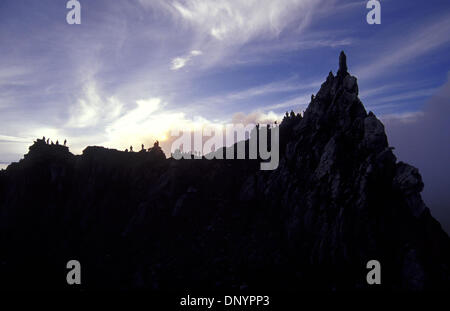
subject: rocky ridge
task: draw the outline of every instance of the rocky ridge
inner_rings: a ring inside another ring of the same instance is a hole
[[[124,152],[89,146],[77,157],[65,147],[36,142],[24,159],[0,172],[0,241],[2,246],[0,274],[4,285],[21,288],[34,285],[23,281],[30,278],[40,278],[42,288],[65,288],[65,262],[76,257],[85,268],[83,287],[89,289],[99,288],[172,290],[201,289],[345,290],[450,289],[450,239],[430,213],[421,198],[423,182],[417,169],[397,160],[388,142],[383,125],[372,112],[367,113],[359,98],[357,79],[349,74],[345,54],[341,52],[337,74],[330,73],[302,116],[288,114],[280,125],[280,165],[275,171],[260,171],[258,160],[168,160],[157,147],[151,152]],[[377,259],[382,265],[382,284],[374,287],[366,283],[366,262]]]

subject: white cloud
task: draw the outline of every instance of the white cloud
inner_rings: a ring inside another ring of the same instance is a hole
[[[171,111],[163,108],[167,105],[159,98],[151,98],[144,100],[138,100],[135,108],[130,110],[119,118],[106,127],[107,139],[103,144],[106,146],[117,148],[123,150],[131,145],[135,150],[140,149],[141,144],[144,144],[146,148],[150,147],[157,139],[168,156],[171,149],[171,143],[178,137],[171,137],[171,130],[176,129],[184,131],[190,131],[197,130],[207,127],[220,127],[227,123],[222,121],[214,122],[198,115],[191,117],[182,112]],[[255,111],[247,114],[241,112],[234,114],[229,122],[247,124],[251,123],[270,124],[282,119],[283,115],[277,114],[272,111],[265,112],[261,111]]]
[[[179,57],[172,59],[172,64],[171,68],[172,70],[176,70],[180,69],[185,66],[187,62],[190,59],[186,58]]]
[[[202,52],[198,50],[193,50],[192,52],[191,50],[191,55],[194,56],[202,55]]]
[[[245,124],[243,125],[252,124],[272,124],[276,121],[279,122],[282,120],[283,116],[282,114],[276,114],[275,112],[271,111],[270,111],[266,113],[262,111],[258,110],[247,114],[241,112],[235,113],[232,117],[231,123],[236,124]]]
[[[131,145],[135,147],[145,144],[147,148],[153,144],[156,140],[160,141],[163,148],[166,152],[170,152],[170,143],[172,139],[170,135],[171,130],[177,128],[188,130],[194,129],[211,123],[210,121],[200,116],[188,118],[184,113],[162,109],[167,105],[159,98],[155,97],[136,101],[136,107],[132,109],[113,122],[106,126],[107,140],[104,144],[110,146],[121,149],[127,148]]]
[[[171,63],[172,63],[171,69],[174,70],[178,70],[184,67],[193,57],[198,56],[204,54],[199,50],[192,50],[188,55],[181,57],[177,57],[173,59]]]
[[[157,98],[151,98],[149,99],[143,99],[136,101],[137,107],[129,111],[121,117],[114,121],[111,126],[108,127],[108,129],[113,130],[117,129],[120,130],[128,130],[133,127],[138,126],[145,122],[152,117],[154,113],[160,109],[161,105],[161,99]]]
[[[90,81],[85,84],[83,97],[78,99],[78,103],[70,108],[70,118],[67,124],[67,127],[78,128],[82,128],[96,126],[101,122],[113,119],[120,115],[123,107],[122,103],[113,96],[106,99],[106,100],[102,98],[97,89],[96,82]]]

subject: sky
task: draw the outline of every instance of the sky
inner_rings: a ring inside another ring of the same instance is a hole
[[[302,112],[330,71],[336,72],[339,52],[345,50],[350,73],[358,78],[360,97],[367,109],[372,111],[385,123],[391,145],[395,146],[399,159],[417,165],[424,178],[426,203],[442,206],[431,210],[442,219],[448,216],[447,225],[450,229],[450,197],[445,193],[450,185],[449,178],[440,176],[449,171],[448,164],[439,167],[430,162],[448,146],[449,120],[436,107],[448,111],[450,62],[450,0],[381,0],[381,25],[369,25],[366,21],[367,1],[307,0],[116,0],[81,0],[81,25],[69,25],[66,21],[66,0],[0,0],[0,168],[21,158],[35,138],[45,136],[54,141],[67,139],[71,152],[79,154],[87,145],[99,145],[123,150],[131,145],[137,149],[143,143],[149,147],[158,139],[167,153],[170,130],[175,127],[195,127],[201,124],[240,122],[271,122],[281,118],[286,111]]]

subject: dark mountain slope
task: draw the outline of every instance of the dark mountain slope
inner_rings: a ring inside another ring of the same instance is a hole
[[[389,147],[383,124],[371,113],[367,113],[359,99],[356,78],[348,74],[345,55],[341,53],[339,70],[336,76],[331,73],[302,116],[287,116],[280,125],[280,165],[275,171],[260,171],[258,160],[167,160],[157,146],[145,153],[129,153],[88,146],[80,156],[73,156],[66,147],[47,145],[41,140],[34,144],[24,159],[0,173],[0,241],[2,246],[0,273],[3,287],[34,288],[39,280],[39,288],[66,288],[66,262],[76,258],[82,264],[82,287],[89,289],[103,288],[187,289],[337,289],[450,289],[450,240],[421,199],[423,184],[417,169],[397,160]],[[382,285],[370,286],[366,284],[366,262],[377,259],[382,266]]]

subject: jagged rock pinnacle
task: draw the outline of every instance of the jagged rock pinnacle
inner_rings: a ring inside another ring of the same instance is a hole
[[[370,258],[379,259],[383,267],[389,268],[389,277],[383,277],[382,291],[450,291],[450,239],[430,213],[420,195],[424,185],[417,169],[397,160],[389,146],[384,127],[372,112],[368,114],[358,96],[357,79],[348,73],[345,54],[341,52],[338,77],[331,73],[302,116],[288,113],[279,127],[279,147],[269,140],[265,146],[279,148],[279,167],[272,171],[260,171],[259,160],[225,160],[226,153],[209,160],[194,154],[183,160],[181,152],[167,161],[157,141],[148,152],[126,152],[95,146],[87,147],[81,155],[72,155],[65,146],[48,144],[43,139],[36,142],[25,159],[0,171],[0,276],[7,289],[34,289],[20,281],[32,275],[40,278],[39,290],[63,290],[60,265],[75,253],[95,272],[82,290],[152,290],[161,292],[194,290],[203,291],[240,286],[243,279],[250,290],[264,288],[268,291],[372,291],[371,285],[365,283],[365,264]],[[244,141],[244,154],[251,150],[250,141]],[[37,265],[22,265],[23,257]],[[243,263],[248,263],[248,269],[242,271]],[[225,237],[227,253],[222,246]],[[256,137],[261,128],[256,124]],[[267,277],[261,278],[262,267]],[[232,148],[238,153],[237,142]],[[116,267],[113,274],[108,267]]]
[[[346,74],[348,69],[347,65],[346,56],[344,52],[345,51],[341,51],[339,58],[339,67],[338,74]]]

